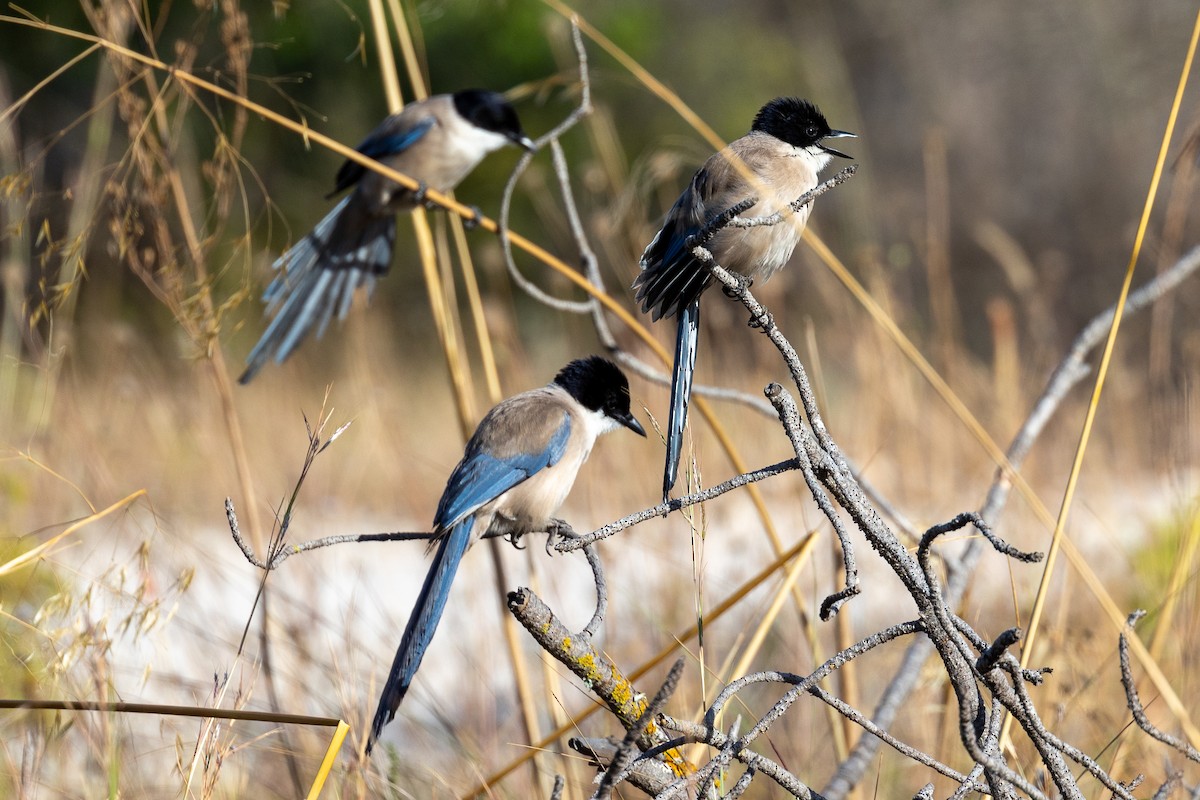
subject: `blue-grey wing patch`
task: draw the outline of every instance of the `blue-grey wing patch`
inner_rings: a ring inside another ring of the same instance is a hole
[[[712,281],[711,273],[693,256],[687,241],[700,230],[706,222],[706,198],[710,191],[707,173],[702,169],[695,174],[687,190],[683,192],[667,215],[662,227],[643,253],[640,263],[642,270],[635,280],[636,298],[645,313],[651,313],[653,320],[674,315],[695,301]]]
[[[543,469],[557,463],[565,453],[571,430],[570,415],[564,412],[562,421],[544,448],[534,453],[521,453],[504,457],[498,457],[468,445],[467,454],[451,474],[437,510],[434,521],[435,529],[444,530],[454,525],[466,516]]]
[[[362,154],[381,161],[406,150],[418,141],[432,129],[435,123],[433,117],[425,117],[411,127],[400,129],[396,127],[400,120],[394,117],[386,120],[362,141],[355,149]],[[366,167],[356,162],[347,160],[338,171],[336,178],[336,186],[331,196],[357,183],[366,172]]]

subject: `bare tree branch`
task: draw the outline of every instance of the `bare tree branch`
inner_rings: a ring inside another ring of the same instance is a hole
[[[582,534],[559,542],[554,547],[561,552],[568,552],[609,537],[640,523],[656,517],[665,517],[672,511],[688,507],[710,500],[742,486],[762,480],[784,472],[796,469],[798,465],[794,458],[755,471],[741,474],[720,484],[629,515],[599,528],[587,534]]]
[[[647,706],[646,697],[636,690],[616,665],[593,646],[590,635],[570,632],[537,595],[526,587],[508,594],[508,608],[542,648],[574,672],[602,700],[628,731],[638,725]],[[667,739],[659,728],[651,721],[645,724],[637,738],[639,749],[648,750]],[[689,774],[695,770],[677,750],[663,754],[663,759],[677,775]]]
[[[1052,373],[1043,391],[1006,452],[1007,462],[1015,469],[1019,469],[1029,451],[1072,388],[1090,373],[1085,361],[1105,338],[1108,326],[1116,310],[1115,305],[1095,316],[1076,337],[1064,359]],[[876,706],[873,719],[884,728],[890,725],[917,684],[924,664],[934,649],[928,640],[918,640],[912,644]],[[1126,318],[1142,310],[1177,287],[1200,268],[1200,245],[1185,254],[1173,265],[1130,294],[1124,308]],[[867,773],[880,744],[878,739],[863,737],[824,789],[832,800],[841,800]],[[946,602],[952,607],[957,606],[971,579],[975,565],[984,551],[978,540],[969,543],[961,558],[948,565],[950,574],[945,591]],[[1005,506],[1012,487],[1011,477],[999,468],[979,513],[983,520],[995,520]]]
[[[269,571],[278,569],[282,563],[292,556],[340,544],[375,542],[410,541],[422,541],[431,545],[437,541],[437,535],[431,532],[385,532],[366,534],[347,534],[326,536],[295,544],[286,544],[275,548],[266,560],[258,557],[241,532],[234,507],[230,499],[226,498],[225,505],[226,515],[232,538],[248,561],[256,567]],[[575,535],[568,524],[558,519],[553,530],[545,531],[551,541],[558,535]],[[481,535],[480,539],[506,538],[520,549],[521,544],[508,533],[491,531]],[[526,536],[535,534],[522,534]]]
[[[635,748],[639,738],[644,736],[647,728],[674,692],[682,675],[685,660],[681,658],[676,660],[655,697],[649,702],[633,726],[628,728],[625,738],[618,747],[611,763],[602,776],[599,786],[593,796],[597,800],[607,800],[611,797],[613,789],[627,778],[634,760]]]
[[[1119,637],[1118,647],[1122,684],[1125,690],[1127,706],[1130,710],[1137,725],[1148,735],[1178,752],[1190,760],[1200,764],[1200,753],[1185,740],[1170,735],[1160,729],[1151,722],[1146,714],[1140,699],[1133,676],[1129,656],[1129,647],[1126,635],[1123,631]],[[1131,629],[1146,613],[1140,610],[1131,614],[1127,620],[1127,624]]]
[[[684,734],[685,740],[713,745],[729,758],[719,761],[715,758],[697,772],[696,778],[711,777],[724,767],[728,759],[734,758],[773,780],[794,797],[803,800],[824,800],[820,794],[815,792],[793,774],[773,760],[752,751],[737,746],[737,741],[711,727],[669,717],[661,716],[663,727]],[[658,796],[659,800],[665,800],[678,795],[686,789],[692,779],[680,778]]]
[[[546,293],[522,274],[515,262],[509,232],[509,223],[512,198],[518,181],[532,161],[534,153],[524,152],[507,181],[503,194],[497,231],[509,276],[520,289],[539,302],[551,308],[572,313],[588,313],[593,310],[594,300],[576,301],[557,298]],[[558,139],[592,111],[587,53],[577,24],[572,20],[572,39],[579,65],[580,103],[564,121],[534,142],[540,151],[548,142],[556,152],[560,152]],[[568,191],[563,193],[565,198],[570,196],[568,183]]]
[[[669,786],[677,777],[665,763],[655,758],[640,758],[635,761],[626,776],[625,781],[652,797],[657,796]],[[568,742],[569,747],[587,758],[591,764],[601,770],[605,770],[616,754],[619,743],[610,738],[591,738],[573,737]]]

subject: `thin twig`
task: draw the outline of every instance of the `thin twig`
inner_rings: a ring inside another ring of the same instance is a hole
[[[858,165],[852,164],[841,170],[836,174],[791,202],[788,206],[790,213],[795,213],[805,206],[810,204],[818,197],[846,181],[857,172]],[[753,227],[772,226],[782,223],[785,218],[784,212],[780,211],[764,217],[742,218],[733,215],[728,222],[729,227],[748,229]],[[748,208],[758,201],[755,197],[752,202],[743,209]],[[702,240],[696,244],[705,244]]]
[[[873,723],[863,714],[846,703],[815,684],[807,689],[808,693],[833,707],[840,714],[861,727],[866,731],[879,739],[902,755],[911,760],[924,765],[957,782],[981,793],[987,793],[987,787],[974,781],[970,776],[965,775],[942,763],[918,749],[901,741]]]
[[[585,534],[561,541],[554,546],[561,552],[568,552],[609,537],[640,523],[655,517],[664,517],[673,511],[705,502],[742,486],[769,478],[782,473],[796,469],[798,465],[795,458],[753,471],[740,474],[720,484],[629,515]]]
[[[708,726],[661,715],[662,727],[682,733],[687,740],[709,744],[773,780],[793,797],[803,800],[825,800],[822,796],[777,762],[748,749],[736,747],[737,741]],[[662,800],[678,795],[686,789],[689,780],[680,778],[657,797]],[[723,767],[715,758],[696,774],[701,780],[707,774],[712,774]]]
[[[825,622],[841,608],[843,604],[860,592],[857,565],[852,543],[837,511],[823,487],[823,483],[814,469],[813,459],[822,464],[822,474],[828,476],[835,471],[833,466],[825,461],[824,454],[802,423],[797,409],[789,394],[777,383],[768,385],[766,392],[768,398],[777,411],[779,419],[801,465],[801,470],[811,495],[835,532],[842,550],[845,584],[843,589],[828,596],[822,601],[819,612],[820,618]]]
[[[769,714],[775,718],[781,715],[794,700],[811,685],[816,685],[846,663],[873,649],[900,637],[915,634],[924,628],[918,619],[892,626],[868,636],[851,646],[833,655],[814,671],[805,676],[775,671],[764,671],[738,677],[728,683],[711,703],[705,715],[706,724],[711,726],[726,704],[741,690],[752,685],[768,682],[793,683],[793,688],[779,700]]]
[[[1125,631],[1119,635],[1118,647],[1122,684],[1125,690],[1127,706],[1130,710],[1137,725],[1148,735],[1175,750],[1190,760],[1200,763],[1200,753],[1185,740],[1168,734],[1156,726],[1149,720],[1139,696],[1133,676],[1129,656],[1129,647]],[[1145,615],[1146,611],[1138,610],[1128,616],[1127,624],[1131,628]]]
[[[532,161],[535,153],[525,152],[517,162],[504,188],[500,212],[497,221],[499,238],[507,270],[514,283],[529,296],[550,308],[571,313],[590,313],[596,304],[594,297],[584,301],[567,300],[554,297],[543,291],[522,274],[515,261],[509,229],[509,223],[512,198],[518,181]],[[559,125],[534,141],[539,150],[548,143],[557,151],[559,138],[592,111],[587,55],[577,23],[572,19],[572,37],[579,65],[579,75],[581,94],[579,105]]]

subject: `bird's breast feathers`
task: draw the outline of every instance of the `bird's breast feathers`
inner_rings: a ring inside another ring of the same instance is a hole
[[[437,124],[431,132],[427,153],[423,154],[422,167],[428,174],[419,176],[431,187],[443,191],[453,189],[490,153],[506,145],[509,141],[503,135],[472,125],[451,109],[437,117]]]
[[[745,228],[730,226],[718,233],[711,243],[711,250],[719,263],[751,277],[762,279],[769,277],[789,260],[806,224],[811,206],[807,205],[795,212],[789,211],[787,205],[817,185],[817,172],[822,164],[807,149],[797,148],[761,133],[752,133],[738,140],[711,158],[706,166],[710,196],[706,204],[715,214],[749,197],[758,197],[759,201],[741,214],[742,218],[764,217],[783,211],[783,219],[774,225]]]
[[[562,505],[570,491],[581,467],[590,452],[590,444],[572,437],[562,458],[501,495],[487,509],[506,522],[506,527],[523,533],[544,530]]]
[[[549,464],[498,496],[482,509],[508,522],[506,527],[525,532],[544,529],[566,498],[583,463],[587,458],[597,436],[606,429],[607,417],[583,409],[558,386],[548,386],[526,392],[505,401],[490,412],[488,424],[481,424],[480,430],[488,437],[477,444],[501,458],[517,458],[521,455],[544,447],[561,431],[564,425],[569,426],[569,434],[559,457]]]
[[[490,153],[505,145],[508,141],[504,136],[472,125],[459,115],[448,96],[435,96],[419,103],[412,103],[389,121],[393,127],[406,129],[427,128],[427,132],[408,147],[383,159],[390,166],[422,182],[435,191],[446,192],[453,189]],[[374,173],[367,173],[358,190],[376,208],[400,211],[412,206],[413,193]]]

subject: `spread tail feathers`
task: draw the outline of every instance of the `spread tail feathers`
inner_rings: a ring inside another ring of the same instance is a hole
[[[395,237],[394,215],[375,216],[356,205],[355,195],[349,195],[334,207],[308,235],[277,259],[273,266],[279,272],[263,295],[267,313],[275,316],[247,358],[247,367],[238,381],[247,384],[270,359],[282,364],[315,326],[320,338],[334,314],[341,320],[348,312],[355,290],[361,285],[372,291],[377,277],[387,271],[390,265]]]
[[[669,492],[676,482],[681,453],[696,360],[699,325],[699,301],[697,300],[679,311],[672,380],[667,438],[667,448],[663,488],[664,502],[669,501]]]
[[[414,677],[442,616],[452,583],[463,555],[467,548],[474,523],[474,517],[468,516],[457,524],[442,538],[405,629],[375,714],[366,750],[368,755],[381,734],[385,725],[392,720]]]

